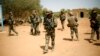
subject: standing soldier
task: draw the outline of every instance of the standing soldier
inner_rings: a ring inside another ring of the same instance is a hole
[[[40,21],[40,17],[38,15],[36,10],[33,10],[31,17],[30,15],[31,27],[31,34],[34,35],[39,35],[40,33],[38,26],[39,26]],[[34,29],[34,34],[33,31],[33,27]]]
[[[11,31],[15,32],[17,36],[18,34],[19,33],[15,31],[14,26],[14,21],[13,14],[10,10],[9,15],[8,21],[9,27],[9,37],[11,35]]]
[[[63,9],[60,13],[60,19],[62,27],[62,31],[64,28],[64,24],[66,17],[64,10]]]
[[[53,12],[51,11],[49,12],[48,13],[45,20],[44,25],[45,25],[46,33],[45,38],[46,40],[44,52],[45,54],[46,52],[47,54],[49,45],[50,37],[51,39],[52,44],[51,42],[52,48],[53,51],[55,44],[55,27],[57,27],[57,24],[53,16]]]
[[[71,35],[72,41],[73,39],[74,35],[74,31],[77,38],[78,41],[78,22],[77,24],[78,21],[76,17],[72,15],[74,14],[70,13],[69,12],[68,24],[67,26],[70,27]]]
[[[91,39],[92,41],[96,31],[97,39],[98,41],[100,37],[99,34],[99,28],[100,26],[99,23],[100,25],[99,21],[100,17],[99,19],[100,16],[97,17],[97,15],[100,15],[96,13],[98,12],[94,10],[92,10],[90,14],[90,25],[92,30],[91,31]]]

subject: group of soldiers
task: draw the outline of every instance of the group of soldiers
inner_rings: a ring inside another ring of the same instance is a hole
[[[57,26],[57,20],[56,20],[54,15],[52,11],[45,11],[43,14],[43,19],[44,17],[43,23],[45,31],[46,29],[45,38],[45,44],[44,53],[47,53],[48,51],[50,39],[51,37],[51,42],[52,50],[54,50],[55,42],[55,29]],[[31,15],[30,18],[31,30],[30,31],[31,35],[39,35],[40,33],[39,29],[39,25],[42,21],[42,20],[39,14],[38,15],[38,11],[34,10],[33,10]],[[99,37],[100,32],[99,34],[100,21],[97,19],[100,19],[100,17],[98,17],[98,15],[96,11],[94,10],[93,9],[90,15],[90,22],[92,30],[91,31],[91,38],[93,41],[93,38],[96,31],[97,36],[97,40],[99,40],[100,36]],[[76,22],[78,22],[78,18],[77,20],[76,16],[74,16],[72,12],[70,12],[68,13],[69,17],[67,18],[68,24],[66,25],[70,28],[71,34],[72,41],[74,37],[74,32],[77,38],[77,40],[79,40],[78,31],[78,27],[80,25]],[[13,26],[14,22],[13,18],[13,14],[11,11],[9,14],[9,21],[8,19],[9,23],[9,35],[11,34],[11,30],[14,31],[18,36],[18,32],[16,32]],[[59,17],[60,15],[61,26],[62,24],[62,29],[64,29],[64,24],[66,17],[66,15],[64,11],[61,11]],[[34,29],[34,33],[33,31]]]

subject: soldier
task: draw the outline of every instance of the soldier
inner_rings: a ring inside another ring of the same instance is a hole
[[[67,26],[70,27],[71,35],[72,41],[73,39],[74,35],[74,31],[77,38],[78,41],[78,22],[77,24],[78,21],[76,17],[72,15],[74,14],[70,13],[69,12],[68,24]]]
[[[33,9],[32,14],[30,17],[31,28],[30,33],[31,31],[31,35],[33,35],[33,23],[34,19],[35,9],[34,11]]]
[[[17,36],[18,34],[19,33],[15,31],[14,26],[14,21],[13,14],[10,10],[9,15],[8,21],[9,27],[9,37],[11,35],[11,31],[15,32]]]
[[[44,53],[47,53],[48,52],[49,42],[51,37],[51,41],[52,49],[53,51],[55,44],[55,27],[57,27],[57,24],[55,19],[54,19],[52,11],[48,12],[48,13],[45,20],[44,25],[45,25],[46,33],[45,37],[46,41],[45,46]]]
[[[62,27],[62,31],[64,28],[64,24],[66,17],[65,13],[66,12],[62,11],[60,13],[60,19]]]
[[[99,21],[100,17],[99,19],[100,16],[97,17],[97,15],[100,15],[96,13],[98,12],[96,10],[92,10],[90,14],[90,25],[92,30],[91,31],[91,40],[95,40],[93,38],[95,34],[96,31],[97,39],[98,41],[100,37],[99,34],[99,27],[100,27],[99,23],[100,25]]]
[[[31,16],[30,15],[31,25],[31,34],[34,35],[39,35],[40,33],[38,26],[39,26],[40,21],[40,17],[38,15],[36,10],[33,10],[33,12]],[[33,31],[33,27],[34,29],[34,34]]]

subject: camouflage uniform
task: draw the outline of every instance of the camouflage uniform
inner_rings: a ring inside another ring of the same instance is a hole
[[[90,25],[92,30],[91,31],[91,39],[92,41],[96,31],[97,39],[98,41],[100,37],[99,33],[100,21],[99,22],[100,16],[97,16],[97,12],[94,10],[93,9],[90,15]]]
[[[9,27],[9,35],[11,35],[11,31],[15,32],[18,36],[18,32],[16,32],[13,25],[14,25],[13,15],[12,12],[10,12],[8,21]]]
[[[60,16],[61,26],[62,24],[62,29],[64,29],[64,24],[66,17],[65,13],[62,11],[61,10]]]
[[[36,13],[35,11],[32,15],[31,17],[30,15],[31,25],[31,34],[33,34],[33,27],[34,29],[34,35],[37,35],[38,34],[39,36],[40,32],[38,26],[39,28],[40,18],[37,14],[34,13]]]
[[[78,21],[76,17],[71,14],[70,13],[70,17],[68,19],[68,25],[66,26],[70,27],[71,35],[72,41],[73,39],[74,35],[74,31],[77,38],[78,41],[78,27],[77,29],[78,25],[77,21]]]
[[[44,23],[46,31],[45,40],[46,40],[45,44],[45,48],[44,53],[47,53],[48,51],[49,43],[51,37],[52,44],[51,42],[52,48],[53,49],[54,49],[55,41],[55,27],[57,27],[56,21],[54,19],[52,13],[49,13],[46,18]]]

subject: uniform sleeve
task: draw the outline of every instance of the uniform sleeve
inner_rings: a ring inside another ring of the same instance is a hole
[[[75,17],[74,17],[76,22],[78,22],[78,19]]]
[[[99,25],[100,27],[100,15],[98,15],[96,19],[97,19]]]
[[[32,23],[32,16],[29,17],[29,22]]]
[[[67,20],[69,24],[69,17]]]
[[[56,27],[57,27],[57,20],[54,16],[53,18],[54,22]]]

